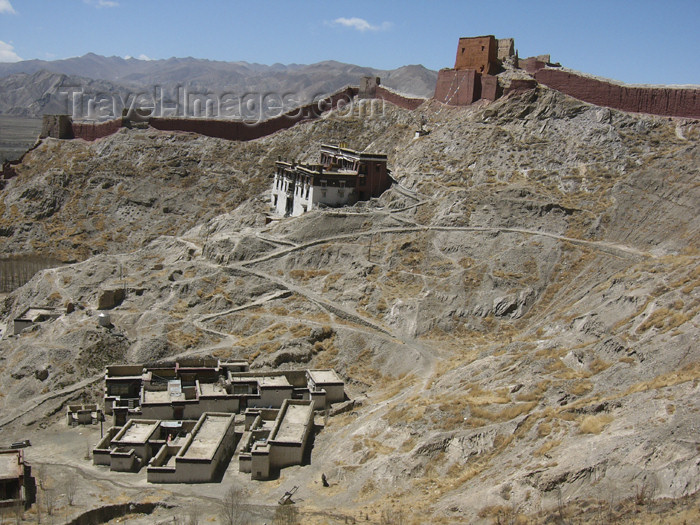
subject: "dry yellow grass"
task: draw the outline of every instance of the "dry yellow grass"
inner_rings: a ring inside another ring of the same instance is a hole
[[[514,404],[497,411],[492,411],[476,406],[470,406],[471,416],[489,421],[508,421],[521,415],[529,413],[538,403],[533,401],[516,404]]]
[[[545,422],[540,423],[540,424],[537,429],[537,433],[538,437],[542,438],[548,436],[551,432],[552,428],[551,424],[545,421]]]
[[[608,424],[612,422],[614,418],[608,414],[601,414],[599,415],[590,415],[583,418],[579,424],[579,429],[580,433],[599,434]]]
[[[593,387],[593,383],[587,379],[581,379],[575,381],[567,387],[567,392],[573,395],[577,396],[581,396],[587,394],[592,391]]]
[[[560,444],[562,442],[559,440],[548,440],[536,450],[532,453],[536,457],[540,457],[545,455],[551,450]]]
[[[516,397],[516,400],[521,401],[539,401],[542,397],[548,388],[552,381],[547,380],[543,380],[538,383],[532,391],[526,392],[519,392]]]
[[[700,362],[695,362],[685,366],[680,370],[668,372],[660,375],[651,380],[641,382],[632,386],[626,391],[625,395],[640,392],[672,386],[689,381],[700,379]]]
[[[325,276],[329,274],[329,271],[325,270],[307,269],[309,270],[299,269],[294,269],[289,272],[290,277],[305,282],[316,277]]]

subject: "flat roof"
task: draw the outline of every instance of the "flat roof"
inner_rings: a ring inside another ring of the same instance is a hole
[[[308,373],[311,379],[317,384],[325,384],[344,383],[343,381],[333,369],[327,369],[325,370],[308,370]]]
[[[342,153],[342,154],[356,157],[360,157],[363,159],[371,158],[375,158],[379,160],[387,160],[387,155],[385,154],[362,152],[345,147],[342,147],[337,145],[325,144],[321,144],[321,150],[330,153]]]
[[[291,387],[291,385],[285,376],[259,376],[255,378],[257,380],[260,387]]]
[[[0,452],[0,479],[18,479],[22,474],[22,469],[20,461],[20,451],[10,450],[12,451],[4,451]]]
[[[233,379],[234,384],[248,384],[257,382],[260,387],[290,387],[292,386],[284,375],[266,376],[268,375],[248,375],[244,376],[234,376]]]
[[[52,316],[50,315],[60,316],[61,312],[56,309],[44,308],[39,308],[31,307],[18,317],[17,320],[29,320],[34,321],[43,315]]]
[[[207,459],[213,456],[218,446],[220,441],[230,424],[232,416],[224,415],[206,414],[202,424],[194,435],[185,453],[182,457],[194,459]]]
[[[297,443],[301,443],[309,422],[313,415],[313,404],[294,404],[288,403],[282,420],[274,437],[270,440]]]
[[[153,391],[148,390],[144,390],[143,403],[168,403],[175,399],[182,399],[182,393],[178,396],[171,396],[171,392],[167,390]]]
[[[116,441],[120,442],[145,443],[153,432],[159,426],[159,421],[143,421],[131,419],[125,433]]]
[[[221,384],[217,383],[200,383],[199,386],[201,395],[210,396],[218,395],[219,396],[223,396],[228,395],[227,391]]]

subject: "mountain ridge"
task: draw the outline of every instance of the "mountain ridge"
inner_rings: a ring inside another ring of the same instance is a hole
[[[49,74],[57,75],[52,82],[56,83],[64,75],[79,88],[87,92],[123,93],[159,87],[170,89],[181,86],[204,93],[291,93],[303,100],[311,100],[316,96],[329,94],[349,84],[358,85],[362,76],[380,76],[383,85],[413,96],[432,97],[438,73],[418,65],[408,65],[392,70],[383,70],[330,60],[312,64],[266,65],[243,62],[228,62],[189,58],[174,58],[151,61],[102,56],[90,53],[80,57],[54,61],[35,60],[0,64],[0,90],[4,95],[0,101],[0,113],[36,117],[54,111],[55,102],[45,101],[46,97],[55,97],[56,93],[50,90],[41,91]],[[28,90],[24,93],[15,93],[19,78]],[[14,93],[10,98],[6,93]]]

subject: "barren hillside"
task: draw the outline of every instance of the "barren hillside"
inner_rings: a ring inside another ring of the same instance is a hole
[[[263,483],[246,480],[232,461],[223,482],[241,485],[251,500],[271,505],[290,486],[299,485],[300,511],[313,523],[325,515],[380,521],[382,513],[408,523],[503,522],[520,514],[544,523],[549,515],[595,520],[623,516],[635,502],[642,517],[653,499],[689,497],[699,490],[700,471],[697,433],[700,379],[698,345],[700,301],[699,122],[633,115],[588,105],[543,88],[483,106],[453,108],[429,102],[413,113],[389,106],[375,116],[334,114],[246,144],[149,130],[125,130],[94,143],[47,140],[29,155],[0,198],[2,242],[5,253],[42,252],[85,261],[42,273],[7,297],[0,313],[7,323],[27,305],[75,303],[74,312],[0,342],[0,441],[31,437],[36,446],[28,454],[51,450],[49,464],[70,463],[85,480],[106,476],[81,457],[69,457],[40,430],[62,425],[55,413],[67,400],[100,396],[100,373],[107,362],[153,360],[180,355],[209,355],[250,359],[254,367],[332,366],[345,378],[356,407],[330,419],[315,439],[310,465],[283,470],[278,481]],[[265,225],[266,191],[275,158],[313,160],[322,142],[343,140],[356,149],[387,153],[396,184],[379,199],[344,209],[323,210]],[[154,497],[185,508],[197,492],[215,498],[218,489],[144,486],[121,486],[127,498]],[[113,329],[98,328],[94,309],[100,289],[127,285],[130,292],[125,302],[111,311]],[[693,521],[690,506],[662,507],[661,512]],[[427,118],[429,135],[413,139],[422,114]],[[327,475],[332,487],[320,486],[321,472]]]

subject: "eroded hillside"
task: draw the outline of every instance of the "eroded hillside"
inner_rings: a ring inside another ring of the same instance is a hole
[[[300,485],[303,513],[338,511],[355,517],[403,511],[407,522],[450,523],[539,514],[571,504],[597,510],[633,496],[681,498],[699,490],[697,420],[700,365],[697,347],[700,304],[698,123],[627,114],[591,106],[543,88],[482,107],[456,108],[427,104],[414,113],[388,106],[375,116],[334,114],[251,143],[231,143],[183,134],[126,130],[95,143],[47,141],[27,157],[20,174],[4,194],[3,226],[7,251],[50,251],[67,258],[104,252],[79,264],[45,271],[6,299],[1,313],[7,322],[27,305],[75,303],[76,311],[0,342],[0,423],[3,440],[55,422],[51,414],[70,398],[99,396],[101,368],[108,362],[153,360],[180,355],[249,358],[254,367],[332,366],[342,374],[357,405],[351,412],[332,417],[316,437],[310,465],[284,470],[278,482],[253,484],[238,476],[234,461],[224,479],[239,482],[260,501],[274,502],[282,485]],[[264,224],[265,190],[275,158],[313,160],[321,143],[341,140],[356,148],[387,153],[396,185],[376,201]],[[94,309],[100,290],[127,285],[128,299],[111,311],[113,329],[98,328]],[[421,114],[426,116],[431,134],[413,139]],[[164,491],[166,499],[183,506],[182,493]],[[318,484],[322,472],[332,481],[329,489]]]

